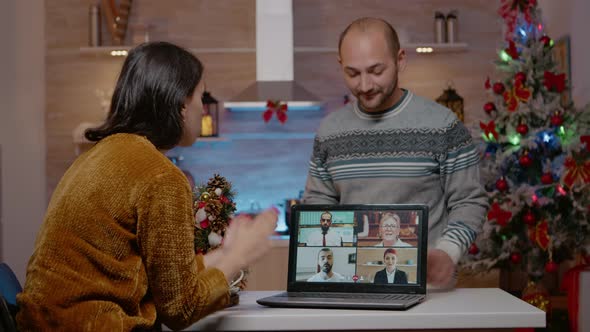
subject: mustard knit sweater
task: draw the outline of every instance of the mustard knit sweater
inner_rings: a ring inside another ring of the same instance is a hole
[[[187,179],[179,169],[174,165],[144,137],[130,134],[116,134],[102,140],[75,161],[61,180],[52,196],[45,219],[37,238],[34,252],[29,262],[24,290],[18,297],[20,311],[16,317],[20,330],[127,331],[135,329],[159,329],[160,322],[173,329],[183,328],[212,312],[226,307],[229,302],[229,289],[224,274],[218,269],[203,267],[203,256],[194,254],[192,195]]]

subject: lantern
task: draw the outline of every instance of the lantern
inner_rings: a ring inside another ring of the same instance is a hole
[[[456,114],[460,121],[464,122],[464,101],[462,97],[458,95],[456,91],[450,86],[443,92],[443,94],[436,99],[436,102],[448,108]]]
[[[200,137],[207,137],[218,136],[219,132],[219,113],[218,102],[208,91],[204,91],[202,97],[202,101],[203,107],[201,133]]]

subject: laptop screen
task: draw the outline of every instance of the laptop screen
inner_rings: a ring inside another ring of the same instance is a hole
[[[394,289],[405,289],[409,292],[419,291],[426,286],[425,271],[428,216],[427,207],[422,205],[297,205],[292,208],[290,224],[291,230],[289,273],[289,291],[347,291],[378,292]]]

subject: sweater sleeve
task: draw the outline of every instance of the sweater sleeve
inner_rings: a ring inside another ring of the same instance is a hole
[[[180,172],[169,172],[152,179],[145,189],[138,202],[138,225],[137,231],[139,250],[143,260],[147,274],[149,289],[154,300],[159,320],[172,329],[181,329],[195,322],[201,318],[215,311],[226,307],[229,302],[229,288],[224,275],[219,269],[206,268],[203,263],[203,257],[194,253],[194,225],[192,213],[192,195],[187,181]]]
[[[441,179],[445,194],[445,199],[447,208],[448,224],[435,248],[443,250],[449,255],[456,265],[481,230],[488,204],[486,195],[480,183],[479,166],[479,155],[468,131],[461,122],[455,120],[446,134],[447,151],[441,162]]]
[[[326,162],[326,152],[320,139],[316,136],[314,143],[313,152],[309,164],[309,169],[303,198],[303,202],[307,204],[338,204],[340,199],[339,195],[336,190],[331,176],[327,169]]]

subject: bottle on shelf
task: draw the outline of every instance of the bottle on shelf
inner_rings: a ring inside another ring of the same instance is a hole
[[[98,4],[91,4],[89,8],[89,46],[94,47],[101,46],[101,21],[100,8]]]
[[[444,43],[445,41],[445,36],[446,32],[445,31],[446,28],[445,23],[445,17],[443,13],[439,11],[435,12],[434,23],[434,42],[437,43]]]
[[[457,12],[455,11],[451,11],[446,17],[446,42],[449,43],[454,43],[458,42],[458,25]]]

